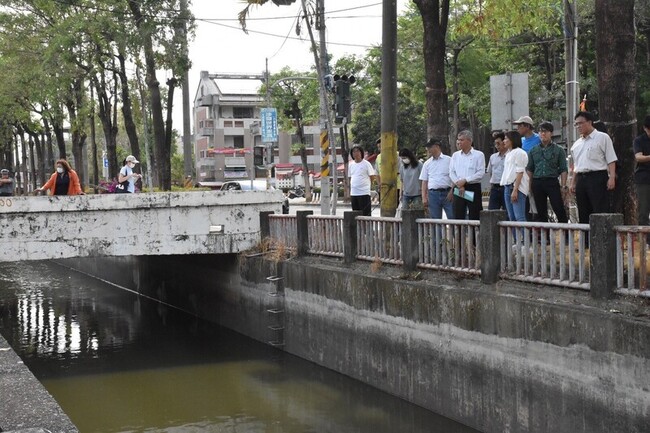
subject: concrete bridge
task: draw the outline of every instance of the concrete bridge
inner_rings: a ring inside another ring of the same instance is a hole
[[[280,191],[210,191],[130,194],[111,194],[76,196],[6,197],[0,199],[0,233],[1,245],[0,262],[80,257],[209,254],[239,253],[256,245],[259,239],[259,211],[281,211],[283,196]]]

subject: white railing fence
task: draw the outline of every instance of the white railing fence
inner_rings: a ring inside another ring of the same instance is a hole
[[[501,277],[511,279],[584,289],[589,289],[589,261],[587,245],[589,233],[589,224],[539,223],[504,221],[499,224],[501,236]]]

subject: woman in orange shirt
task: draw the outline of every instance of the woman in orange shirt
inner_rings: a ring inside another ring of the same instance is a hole
[[[48,190],[50,195],[83,195],[78,175],[70,166],[68,162],[64,159],[61,159],[56,162],[56,172],[52,174],[49,180],[40,188],[36,190],[40,192]]]

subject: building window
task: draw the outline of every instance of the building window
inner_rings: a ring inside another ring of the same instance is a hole
[[[230,120],[224,120],[224,127],[231,127],[233,126],[233,122]]]
[[[253,114],[253,108],[251,107],[233,107],[233,118],[238,119],[249,119],[254,117]]]
[[[235,127],[238,128],[243,128],[244,126],[244,122],[242,121],[235,121],[234,124]]]
[[[236,148],[240,149],[244,148],[244,137],[242,136],[233,136],[233,144],[234,148]]]

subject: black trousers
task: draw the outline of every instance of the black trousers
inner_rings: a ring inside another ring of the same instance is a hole
[[[568,222],[568,220],[562,198],[561,188],[557,178],[534,178],[532,184],[532,191],[535,203],[538,211],[537,218],[538,222],[548,222],[548,212],[547,199],[550,200],[551,206],[557,218],[558,222],[564,223]]]
[[[474,193],[474,200],[471,202],[463,198],[454,195],[453,200],[453,210],[455,219],[466,219],[466,215],[468,214],[468,220],[479,220],[480,216],[480,212],[483,208],[482,203],[481,183],[465,184],[465,190],[470,191]]]
[[[351,196],[351,206],[353,211],[361,211],[364,216],[371,216],[371,200],[370,195],[364,195],[362,196]]]
[[[506,210],[505,204],[504,195],[504,187],[498,184],[491,184],[491,188],[490,193],[488,205],[488,210]]]
[[[593,213],[606,213],[610,212],[609,199],[609,192],[607,188],[608,174],[606,170],[598,171],[577,174],[575,196],[576,194],[576,203],[578,208],[579,222],[585,224],[589,224],[589,216]]]

